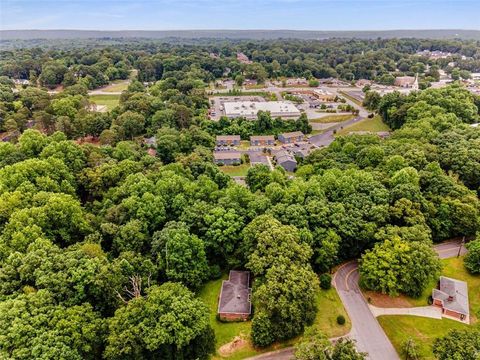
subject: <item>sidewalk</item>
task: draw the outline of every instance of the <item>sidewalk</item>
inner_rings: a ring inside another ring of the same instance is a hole
[[[377,317],[383,315],[408,315],[424,317],[436,319],[442,319],[442,310],[438,307],[430,306],[407,308],[382,308],[376,307],[370,304],[369,307],[374,316]]]

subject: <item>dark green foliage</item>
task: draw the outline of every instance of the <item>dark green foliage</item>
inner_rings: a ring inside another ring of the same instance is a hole
[[[330,274],[323,273],[325,274],[320,275],[319,280],[320,284],[320,288],[324,290],[329,290],[331,287],[332,278]]]
[[[466,255],[464,260],[465,266],[470,273],[475,274],[480,274],[480,240],[475,240],[473,241],[472,241],[466,245],[468,252]]]
[[[337,323],[337,324],[342,325],[344,325],[346,321],[344,316],[342,315],[338,315],[336,319]]]

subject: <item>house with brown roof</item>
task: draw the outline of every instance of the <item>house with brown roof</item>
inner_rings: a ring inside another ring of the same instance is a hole
[[[275,145],[275,139],[273,135],[262,135],[260,136],[251,136],[250,138],[250,142],[251,146],[271,146]]]
[[[218,165],[230,165],[241,164],[241,153],[237,151],[215,151],[213,154],[214,158],[214,162]]]
[[[295,131],[295,132],[284,133],[279,135],[278,138],[279,141],[284,144],[288,144],[293,143],[300,142],[304,140],[304,135],[303,133],[299,131]]]
[[[225,146],[229,145],[232,146],[236,146],[240,145],[240,135],[218,135],[220,136],[216,136],[216,145],[219,146]]]
[[[250,280],[250,272],[246,271],[238,271],[232,270],[229,274],[229,279],[223,281],[218,303],[218,315],[220,320],[231,321],[247,320],[251,314],[252,310]]]
[[[451,318],[468,323],[470,322],[469,315],[469,310],[468,287],[466,282],[442,276],[440,278],[438,288],[432,290],[433,305],[442,308],[442,315]]]

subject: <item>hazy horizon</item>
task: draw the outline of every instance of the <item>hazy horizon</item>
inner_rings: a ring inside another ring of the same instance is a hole
[[[473,0],[448,1],[444,0],[315,0],[245,0],[241,2],[232,0],[215,1],[211,0],[160,0],[114,1],[74,0],[70,1],[58,0],[3,0],[0,5],[0,30],[72,30],[95,31],[154,31],[205,30],[283,30],[316,31],[354,31],[431,30],[443,29],[460,30],[480,30],[480,2]]]

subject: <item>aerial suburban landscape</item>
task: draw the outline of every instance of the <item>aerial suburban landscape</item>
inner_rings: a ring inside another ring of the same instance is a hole
[[[437,1],[434,9],[422,1],[255,1],[215,3],[211,1],[105,2],[59,1],[5,1],[0,11],[0,359],[331,360],[480,360],[480,21],[480,5],[475,1]],[[445,30],[432,30],[432,16],[443,21]]]

